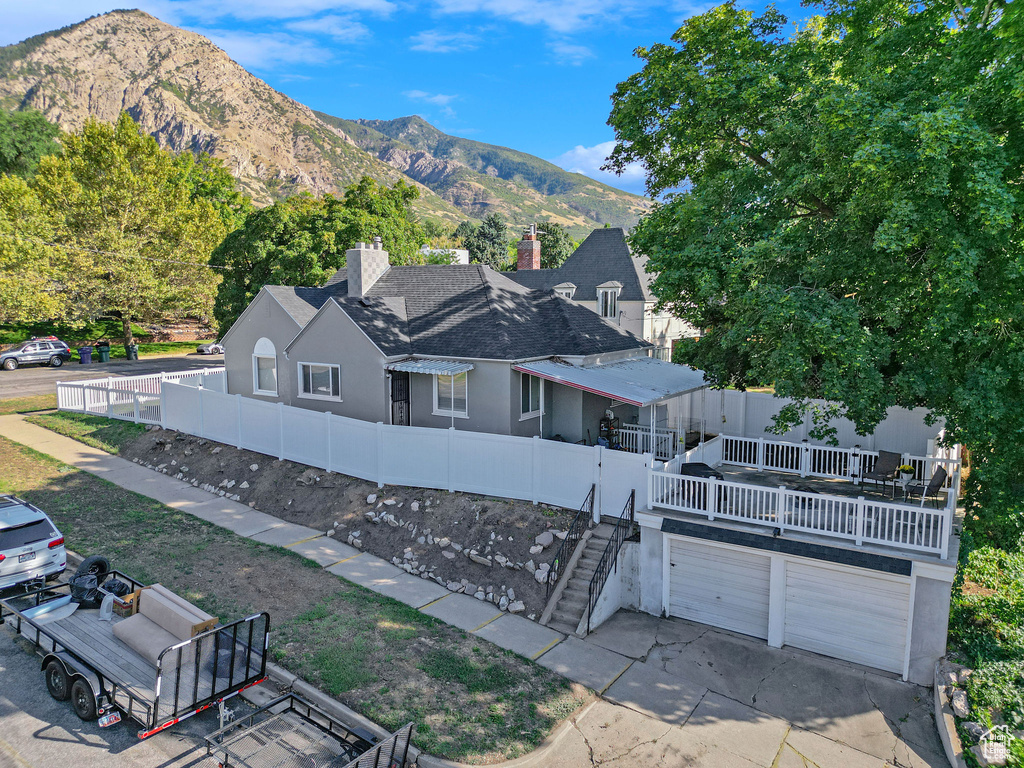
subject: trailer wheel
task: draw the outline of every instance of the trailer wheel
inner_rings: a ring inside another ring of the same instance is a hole
[[[46,668],[45,673],[46,686],[51,697],[58,701],[65,701],[69,699],[70,695],[70,682],[64,665],[58,661],[54,660],[49,662]]]
[[[72,706],[77,716],[84,721],[91,721],[97,719],[97,713],[96,700],[91,687],[83,678],[77,678],[72,685],[71,690],[71,698]]]
[[[109,561],[105,557],[98,555],[94,555],[85,558],[78,568],[75,575],[91,574],[96,576],[98,585],[102,585],[107,575],[111,570]]]

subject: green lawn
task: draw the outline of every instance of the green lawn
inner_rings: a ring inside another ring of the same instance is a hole
[[[5,415],[17,413],[22,413],[57,408],[56,394],[48,394],[46,395],[41,395],[11,398],[0,400],[0,415]]]
[[[113,454],[119,454],[122,446],[132,441],[145,431],[145,426],[125,421],[108,419],[106,417],[66,412],[56,412],[26,417],[27,421]]]
[[[49,513],[73,550],[83,555],[102,554],[111,559],[114,567],[145,583],[162,583],[226,622],[265,609],[271,616],[272,652],[277,662],[392,731],[410,721],[415,722],[414,742],[429,753],[462,762],[493,763],[531,752],[559,723],[593,699],[590,693],[538,665],[394,601],[339,578],[291,551],[250,541],[0,437],[0,492],[17,493]],[[101,433],[88,417],[58,421],[92,437]],[[101,440],[116,445],[121,438],[107,434]]]

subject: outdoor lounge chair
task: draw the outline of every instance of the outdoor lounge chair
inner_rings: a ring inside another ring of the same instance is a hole
[[[876,461],[872,470],[862,474],[862,480],[872,480],[876,485],[881,482],[883,486],[883,496],[885,492],[885,487],[887,483],[892,482],[895,490],[895,479],[897,468],[902,464],[902,458],[901,454],[888,451],[880,450]]]
[[[934,471],[931,479],[926,485],[922,483],[913,483],[909,484],[906,490],[908,500],[912,498],[915,493],[922,495],[921,502],[922,507],[926,499],[932,497],[935,507],[938,508],[938,493],[942,488],[948,475],[944,467],[938,466]]]

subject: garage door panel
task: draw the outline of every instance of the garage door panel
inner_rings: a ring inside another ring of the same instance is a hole
[[[830,656],[894,672],[902,672],[906,640],[910,589],[909,580],[885,574],[789,561],[786,569],[785,644]]]
[[[770,558],[764,555],[748,553],[696,542],[683,541],[671,539],[669,543],[670,568],[669,591],[669,613],[675,616],[763,638],[767,637],[768,617]]]

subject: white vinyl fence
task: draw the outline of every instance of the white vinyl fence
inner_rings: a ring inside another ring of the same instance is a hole
[[[173,373],[162,373],[125,377],[110,377],[69,382],[57,382],[56,391],[59,410],[85,413],[129,420],[139,423],[160,424],[162,420],[161,401],[161,387],[164,382],[179,383],[223,392],[226,388],[226,376],[224,367],[211,367],[192,371]]]
[[[637,504],[646,506],[647,474],[653,463],[653,457],[546,440],[445,429],[384,425],[243,397],[165,380],[162,385],[162,426],[207,439],[379,483],[459,491],[546,503],[568,508],[578,508],[595,483],[598,491],[594,514],[617,515],[633,489],[637,491]],[[134,420],[127,409],[113,417]]]

